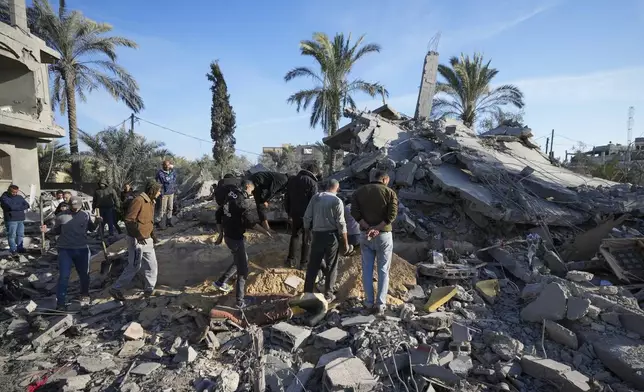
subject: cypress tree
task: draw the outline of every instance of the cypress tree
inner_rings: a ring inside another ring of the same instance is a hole
[[[210,64],[210,72],[206,75],[208,79],[212,84],[211,89],[212,95],[211,118],[211,137],[214,143],[213,150],[213,157],[217,165],[222,167],[234,156],[236,140],[234,136],[236,125],[235,114],[229,101],[230,97],[227,90],[227,86],[220,68],[218,62],[216,61]]]

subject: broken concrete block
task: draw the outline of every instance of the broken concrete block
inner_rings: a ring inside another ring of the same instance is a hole
[[[599,307],[592,305],[591,304],[588,308],[587,316],[591,318],[592,319],[596,319],[598,318],[601,311],[601,310]]]
[[[557,274],[562,275],[566,273],[567,269],[565,264],[558,255],[555,251],[549,250],[544,253],[543,259],[546,264],[553,274]]]
[[[25,316],[35,311],[38,306],[34,301],[28,300],[30,301],[23,301],[15,305],[5,308],[5,311],[10,315],[14,315]]]
[[[550,359],[543,359],[529,355],[523,355],[521,362],[521,366],[524,372],[535,378],[550,380],[562,390],[576,392],[586,392],[591,391],[590,384],[590,380],[581,373],[572,370],[569,366]]]
[[[449,328],[452,324],[453,318],[451,313],[443,312],[437,312],[418,318],[417,323],[424,329],[430,331],[437,331],[443,329]]]
[[[157,347],[152,347],[144,353],[142,357],[153,360],[157,360],[162,359],[164,355],[163,350]]]
[[[333,349],[337,347],[342,341],[348,337],[348,333],[340,328],[334,327],[316,335],[316,343],[319,343],[321,346],[326,347]]]
[[[582,271],[568,271],[565,278],[571,281],[580,283],[587,282],[591,281],[593,279],[594,275],[594,274],[588,272]]]
[[[415,223],[405,212],[398,214],[398,216],[395,222],[397,228],[402,228],[405,232],[409,233],[413,233],[416,228],[416,224]]]
[[[609,369],[623,380],[632,384],[639,389],[644,389],[644,362],[641,355],[643,347],[640,343],[626,338],[616,337],[603,337],[594,340],[593,345],[595,353],[605,367]]]
[[[619,288],[615,286],[600,286],[598,292],[603,295],[617,295],[619,292]]]
[[[437,362],[439,366],[443,367],[447,365],[453,360],[454,360],[455,356],[454,352],[450,351],[444,351],[439,354],[438,355]],[[427,365],[427,362],[423,363]]]
[[[286,349],[295,350],[310,336],[311,332],[310,330],[302,327],[292,325],[285,322],[280,322],[280,323],[273,325],[270,330],[270,339],[276,344],[285,347]]]
[[[524,307],[520,314],[523,320],[533,322],[539,322],[545,319],[558,321],[562,319],[566,316],[567,308],[567,291],[559,283],[549,283],[544,289],[536,300]]]
[[[418,165],[413,162],[409,162],[399,168],[396,172],[396,180],[395,184],[403,186],[412,186],[414,182],[416,170],[418,169]]]
[[[364,364],[360,359],[354,357],[352,358],[338,358],[332,361],[325,366],[323,380],[324,390],[331,391],[346,391],[365,392],[370,391],[376,387],[377,381],[371,374]]]
[[[139,340],[144,338],[145,334],[145,333],[142,327],[139,323],[135,322],[131,322],[125,326],[124,329],[125,330],[123,334],[126,339],[133,340]]]
[[[600,314],[600,319],[605,322],[616,327],[622,328],[622,324],[620,320],[620,314],[619,314],[615,312],[604,312]]]
[[[213,391],[220,392],[234,392],[238,390],[240,379],[239,373],[235,371],[224,369],[217,380],[218,387]]]
[[[85,389],[87,385],[91,380],[91,375],[81,375],[79,376],[75,376],[65,379],[65,383],[63,387],[62,391],[65,392],[79,391]]]
[[[68,315],[64,316],[61,316],[53,320],[50,324],[49,328],[37,337],[31,341],[34,348],[42,346],[46,344],[53,339],[59,336],[74,324],[73,317],[72,315]]]
[[[585,316],[589,311],[591,304],[590,300],[584,298],[574,297],[570,297],[567,302],[567,311],[566,318],[569,320],[577,320]]]
[[[574,350],[578,350],[578,339],[575,333],[559,324],[553,321],[549,320],[545,320],[545,328],[547,333],[550,338],[556,342],[568,347]]]
[[[146,344],[141,339],[137,341],[126,341],[121,349],[117,355],[118,357],[123,358],[128,358],[133,356]]]
[[[354,357],[353,353],[349,347],[346,347],[339,350],[333,351],[329,353],[323,355],[319,358],[318,362],[315,367],[317,369],[325,366],[334,360],[340,358],[350,358]]]
[[[469,355],[460,355],[450,362],[448,366],[450,370],[454,371],[454,374],[459,375],[465,378],[473,368],[473,364],[472,360]]]
[[[282,391],[286,389],[286,386],[290,384],[293,377],[292,371],[289,365],[281,359],[272,355],[266,355],[264,367],[266,369],[265,374],[266,385],[270,391]]]
[[[91,306],[88,311],[90,315],[94,316],[99,314],[102,313],[117,309],[118,308],[123,306],[123,302],[119,301],[110,301],[102,303]]]
[[[79,356],[76,361],[81,369],[87,373],[92,373],[99,372],[105,369],[113,368],[117,367],[115,363],[112,359],[104,357],[96,356]]]
[[[539,283],[531,283],[525,285],[521,293],[521,299],[528,302],[536,299],[543,290],[545,284]]]
[[[424,377],[436,379],[441,381],[449,385],[453,385],[458,383],[462,378],[451,370],[438,365],[431,364],[429,365],[420,365],[413,368],[414,373],[416,373]]]
[[[497,298],[500,291],[499,283],[497,279],[491,279],[487,280],[478,281],[475,285],[477,291],[481,296],[484,300],[490,304],[494,304]]]
[[[147,363],[142,363],[137,366],[133,369],[132,369],[131,373],[134,374],[146,376],[150,374],[161,366],[161,364],[154,362],[145,362]]]
[[[196,359],[198,355],[196,351],[190,346],[183,346],[178,348],[177,353],[173,359],[173,363],[181,363],[179,362],[187,363],[191,363]]]
[[[621,324],[626,330],[634,332],[640,335],[644,335],[644,316],[640,314],[630,313],[626,314],[620,314],[620,320]]]
[[[472,340],[472,337],[470,333],[470,329],[466,326],[462,324],[457,323],[453,323],[451,328],[452,332],[452,340],[456,342],[467,342]]]
[[[422,179],[426,177],[427,175],[427,171],[423,168],[419,168],[416,172],[414,178],[417,181]]]
[[[492,351],[498,355],[504,360],[508,361],[513,359],[519,355],[523,350],[524,346],[523,343],[501,332],[486,330],[483,334],[483,341],[489,346]]]
[[[295,275],[290,275],[285,279],[284,284],[292,288],[297,290],[304,282],[305,281],[301,278]]]
[[[315,367],[310,363],[305,363],[300,366],[299,371],[289,386],[286,390],[286,392],[303,392],[307,383],[313,374]]]
[[[342,322],[342,326],[344,327],[348,327],[360,325],[367,325],[372,323],[376,320],[374,315],[369,315],[365,316],[363,315],[359,315],[343,320]]]
[[[29,323],[23,319],[13,319],[9,325],[6,332],[5,331],[5,336],[20,335],[28,334],[30,327]]]

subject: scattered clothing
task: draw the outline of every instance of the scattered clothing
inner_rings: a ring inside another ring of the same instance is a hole
[[[287,257],[287,264],[291,267],[296,267],[296,256],[299,252],[299,269],[305,269],[309,261],[311,241],[311,237],[304,229],[304,214],[311,199],[318,191],[317,179],[313,173],[302,169],[297,175],[289,178],[287,182],[284,203],[287,214],[291,217],[292,222],[288,256]]]

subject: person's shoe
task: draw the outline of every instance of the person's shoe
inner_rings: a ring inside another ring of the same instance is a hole
[[[227,283],[214,282],[213,285],[214,288],[226,294],[230,293],[233,289],[233,287]]]
[[[154,290],[145,290],[143,294],[144,299],[148,300],[149,299],[154,295]]]
[[[336,297],[334,294],[330,293],[329,293],[324,296],[325,300],[329,303],[333,303],[331,302],[335,301]]]
[[[173,224],[171,219],[167,219],[166,224],[167,227],[174,227],[174,224]]]
[[[109,293],[115,300],[120,301],[125,301],[126,299],[123,294],[120,290],[114,288],[110,288]]]
[[[238,309],[243,309],[247,308],[250,304],[251,303],[247,300],[245,299],[243,300],[237,300],[236,305]]]
[[[299,266],[299,270],[304,271],[306,271],[308,267],[308,264],[300,264]]]
[[[160,230],[162,230],[166,229],[166,224],[165,220],[161,220],[158,225]]]
[[[360,311],[361,315],[368,316],[366,315],[370,315],[374,313],[374,306],[365,304],[363,309]]]
[[[386,308],[386,305],[378,305],[373,307],[373,313],[377,316],[384,316]]]

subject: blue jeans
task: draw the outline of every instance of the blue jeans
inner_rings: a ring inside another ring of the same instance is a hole
[[[58,248],[59,278],[57,292],[57,305],[64,305],[69,281],[71,273],[72,265],[75,267],[79,277],[81,289],[80,291],[82,296],[89,296],[89,263],[91,254],[88,246],[81,249],[70,249]]]
[[[389,272],[393,250],[393,238],[391,232],[381,232],[379,235],[367,242],[366,232],[361,234],[361,239],[362,275],[365,294],[365,305],[370,306],[374,306],[374,295],[373,280],[374,264],[377,264],[378,271],[377,296],[375,304],[380,306],[386,304],[388,290]]]
[[[18,250],[18,248],[22,248],[23,243],[24,231],[24,221],[7,221],[5,223],[9,245],[11,253],[16,253]]]
[[[99,212],[101,217],[103,221],[103,225],[106,224],[108,225],[109,235],[112,236],[114,235],[115,224],[115,208],[113,207],[109,207],[105,208],[99,208]]]

